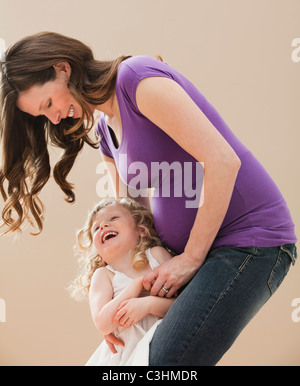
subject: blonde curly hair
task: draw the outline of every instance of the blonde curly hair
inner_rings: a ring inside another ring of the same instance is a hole
[[[127,198],[115,199],[107,198],[100,201],[89,214],[84,227],[77,232],[77,243],[74,250],[79,257],[79,264],[81,268],[79,275],[71,284],[68,289],[72,297],[79,300],[88,295],[92,277],[96,269],[106,266],[106,264],[99,255],[93,244],[92,226],[96,215],[100,210],[109,205],[118,204],[127,209],[131,214],[138,229],[141,230],[141,236],[133,252],[132,261],[133,268],[137,270],[142,270],[148,262],[146,254],[146,250],[151,247],[163,245],[154,228],[153,217],[151,212],[144,206],[132,199]]]

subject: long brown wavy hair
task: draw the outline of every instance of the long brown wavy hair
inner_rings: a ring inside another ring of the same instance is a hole
[[[23,223],[27,221],[38,228],[36,235],[43,230],[43,205],[38,195],[50,177],[51,169],[49,161],[48,144],[57,146],[65,150],[53,169],[53,177],[65,194],[67,202],[75,202],[75,197],[72,184],[67,181],[67,177],[74,164],[76,158],[85,143],[94,148],[98,147],[98,142],[89,138],[88,134],[95,123],[90,105],[95,106],[106,102],[114,92],[117,72],[120,63],[130,56],[121,56],[111,61],[101,61],[95,60],[91,49],[81,42],[75,39],[51,32],[42,32],[22,39],[7,49],[4,58],[1,62],[0,114],[0,131],[2,159],[0,169],[0,189],[4,202],[2,217],[3,221],[2,226],[6,227],[4,234],[20,230]],[[68,62],[71,67],[71,74],[68,87],[72,95],[81,107],[84,115],[79,119],[68,118],[64,119],[57,125],[52,124],[45,116],[34,117],[19,110],[16,105],[19,93],[26,91],[35,85],[42,85],[49,81],[55,80],[56,74],[53,66],[61,62]]]
[[[132,267],[138,271],[142,270],[148,262],[146,255],[146,250],[155,246],[163,246],[163,244],[158,236],[154,227],[153,216],[149,209],[132,199],[126,198],[117,199],[107,198],[101,200],[88,215],[85,225],[77,232],[77,242],[75,246],[75,253],[78,257],[80,269],[79,275],[70,285],[68,289],[72,297],[78,300],[82,299],[88,294],[91,280],[95,270],[106,265],[97,251],[93,244],[93,239],[92,228],[96,214],[102,209],[110,205],[118,204],[129,211],[135,223],[136,227],[140,230],[142,235],[139,240],[132,253]]]

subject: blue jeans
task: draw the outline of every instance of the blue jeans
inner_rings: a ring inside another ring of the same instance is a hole
[[[212,366],[216,364],[230,347],[247,324],[277,289],[283,280],[291,265],[295,263],[297,255],[295,244],[287,244],[279,247],[242,247],[226,246],[210,251],[205,262],[177,299],[157,329],[150,346],[150,366]]]

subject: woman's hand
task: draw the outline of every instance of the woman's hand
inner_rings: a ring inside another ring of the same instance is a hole
[[[146,290],[150,291],[150,295],[171,298],[176,294],[177,290],[189,281],[195,274],[202,264],[202,261],[195,259],[185,252],[180,255],[178,255],[167,261],[162,264],[151,272],[145,275],[143,279],[143,285]]]

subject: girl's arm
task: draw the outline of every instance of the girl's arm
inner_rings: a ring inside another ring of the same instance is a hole
[[[122,326],[129,327],[136,323],[144,317],[149,314],[150,314],[163,318],[164,317],[175,300],[175,298],[163,298],[156,296],[144,296],[146,297],[133,298],[126,300],[119,305],[118,310],[114,318],[114,323],[118,322]],[[154,258],[161,264],[171,259],[172,255],[163,247],[159,246],[151,247],[151,253]]]
[[[103,335],[107,335],[114,331],[119,324],[113,323],[113,319],[121,302],[133,297],[138,297],[143,287],[142,284],[142,278],[134,279],[127,288],[122,291],[119,295],[113,298],[113,290],[111,280],[108,271],[104,266],[95,271],[94,275],[93,275],[89,292],[89,300],[90,308],[93,320],[96,327]]]
[[[166,297],[172,297],[175,292],[192,278],[203,263],[223,221],[229,205],[236,179],[240,166],[240,161],[232,148],[180,85],[170,79],[162,77],[152,77],[141,80],[137,87],[136,94],[136,100],[139,110],[150,120],[164,131],[186,151],[198,161],[204,163],[205,173],[204,177],[205,195],[204,203],[199,209],[187,243],[183,253],[166,262],[147,276],[144,285],[146,289],[151,290],[151,295],[165,296],[162,285],[170,289]]]
[[[163,318],[175,300],[175,298],[168,299],[155,296],[147,296],[145,297],[137,298],[133,298],[123,301],[118,308],[118,310],[113,320],[114,323],[118,323],[124,327],[130,327],[139,321],[147,315],[150,314]]]

